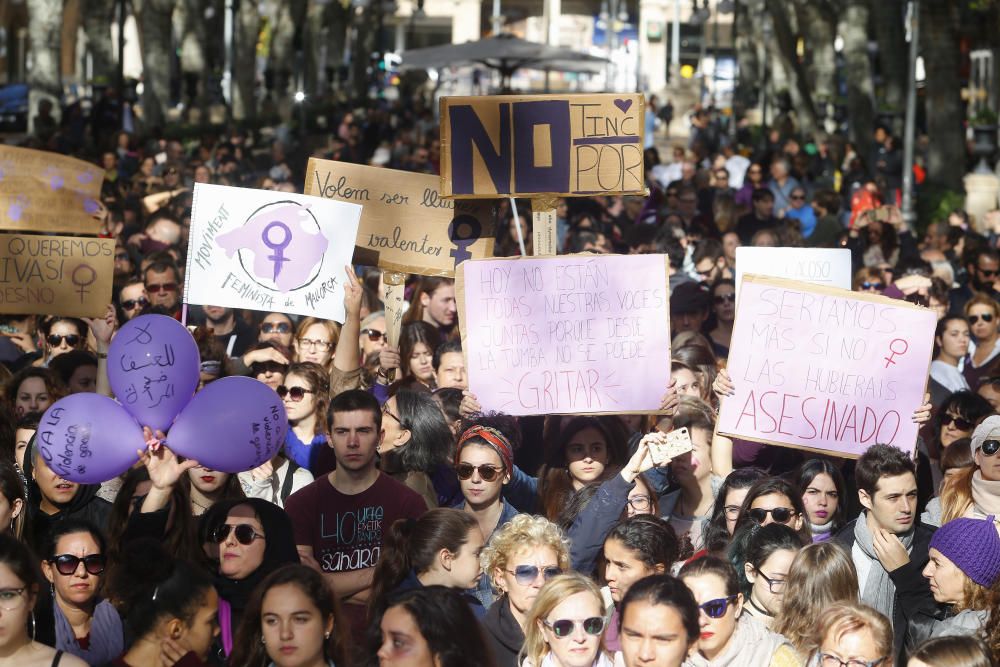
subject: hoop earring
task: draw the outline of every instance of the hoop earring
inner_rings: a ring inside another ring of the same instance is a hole
[[[36,631],[36,621],[34,612],[32,610],[31,615],[31,634],[30,638],[33,643],[35,641]]]

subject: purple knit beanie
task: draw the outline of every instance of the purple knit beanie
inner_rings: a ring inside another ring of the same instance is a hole
[[[974,582],[989,589],[1000,576],[1000,535],[995,524],[995,517],[991,515],[985,519],[960,518],[952,520],[941,527],[933,534],[929,547],[937,550],[952,562]]]

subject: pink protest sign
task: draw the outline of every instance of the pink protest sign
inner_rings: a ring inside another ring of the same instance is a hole
[[[551,414],[656,413],[670,377],[668,261],[664,255],[611,256],[586,254],[539,258],[472,260],[458,265],[457,286],[463,347],[466,356],[470,387],[485,411],[495,410],[514,415]]]
[[[718,432],[734,437],[819,451],[854,459],[875,443],[890,444],[911,453],[914,449],[918,427],[911,421],[912,412],[923,403],[937,317],[933,311],[900,300],[755,275],[745,275],[740,292],[728,366],[736,394],[723,400],[720,412]]]

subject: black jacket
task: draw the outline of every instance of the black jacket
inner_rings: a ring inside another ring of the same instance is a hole
[[[896,658],[900,657],[907,634],[909,616],[904,609],[924,609],[935,605],[928,581],[921,574],[929,559],[929,543],[935,529],[918,523],[915,527],[914,537],[910,549],[910,562],[888,573],[896,588],[893,618],[891,619],[893,627],[895,652]],[[864,515],[848,523],[833,536],[833,541],[843,547],[850,557],[855,541],[855,523],[864,516]]]
[[[518,667],[517,657],[523,646],[525,639],[523,631],[510,611],[509,602],[506,597],[501,597],[492,604],[481,621],[487,641],[491,648],[497,667]]]

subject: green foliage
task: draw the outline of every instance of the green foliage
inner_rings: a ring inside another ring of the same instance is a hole
[[[916,224],[918,235],[922,236],[929,225],[934,222],[947,220],[948,215],[954,210],[964,207],[965,194],[960,192],[929,183],[926,183],[919,188],[917,198],[917,219]]]
[[[998,123],[998,114],[987,107],[982,107],[973,114],[969,119],[970,125],[975,127],[980,126],[988,126],[995,127]]]

